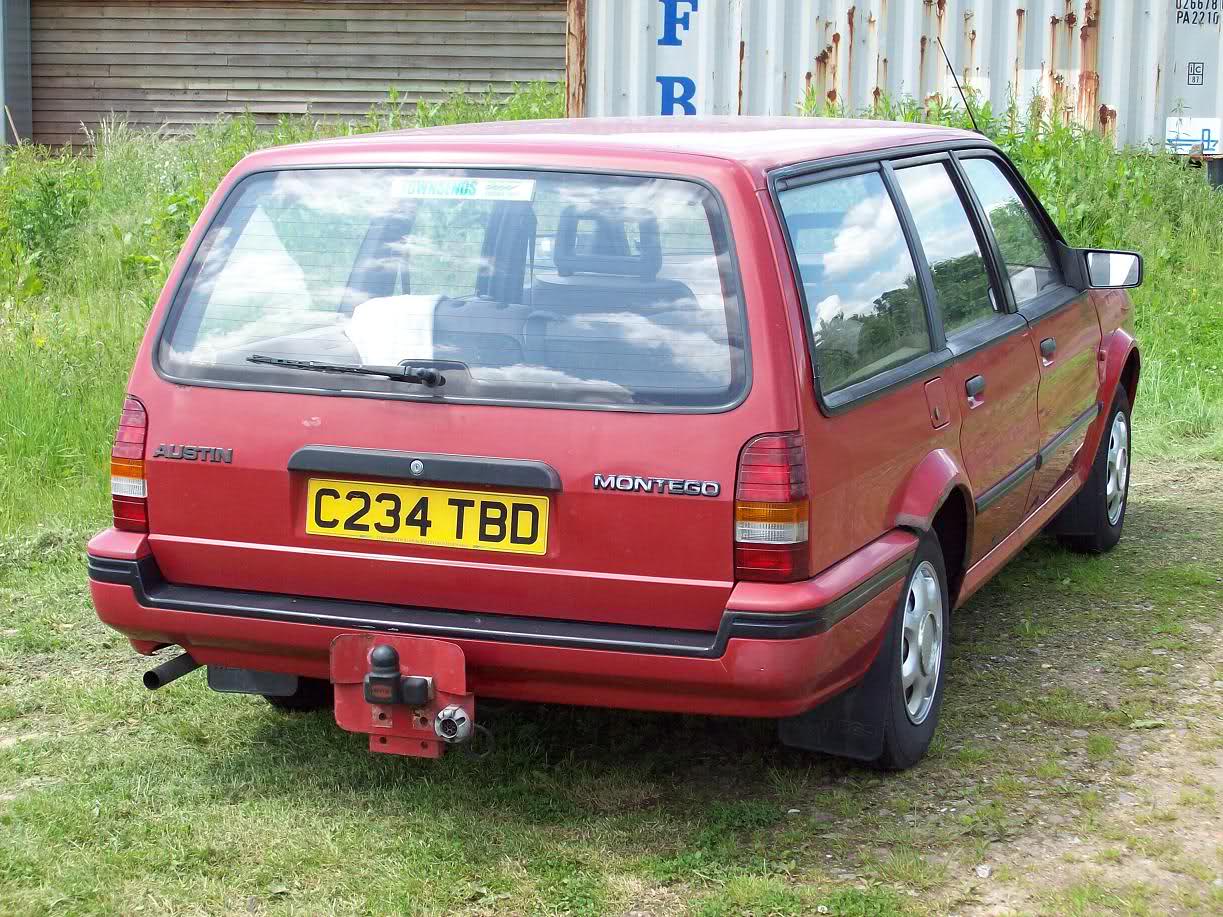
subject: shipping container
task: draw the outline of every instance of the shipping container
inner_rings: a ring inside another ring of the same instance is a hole
[[[568,108],[571,115],[796,114],[803,100],[839,103],[850,111],[867,107],[881,97],[959,101],[940,43],[959,77],[999,112],[1014,98],[1022,107],[1037,96],[1058,101],[1060,117],[1113,134],[1121,143],[1167,142],[1180,153],[1219,154],[1220,118],[1223,114],[1223,0],[628,0],[570,0],[568,11]]]

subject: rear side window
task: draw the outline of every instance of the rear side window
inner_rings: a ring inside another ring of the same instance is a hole
[[[961,165],[987,215],[1005,265],[1016,301],[1020,305],[1061,284],[1061,278],[1050,257],[1048,248],[1033,216],[1009,179],[994,160],[973,157],[961,160]]]
[[[337,169],[266,172],[246,178],[224,203],[178,290],[159,349],[160,369],[175,379],[279,388],[380,393],[432,399],[615,406],[644,409],[714,409],[736,403],[747,385],[743,319],[726,224],[713,194],[697,183],[673,179],[566,173],[478,170]],[[443,373],[446,385],[430,389],[371,376],[312,372],[250,361],[255,356],[346,365],[434,367]]]
[[[803,287],[821,389],[825,395],[866,379],[930,352],[930,335],[913,261],[896,212],[880,174],[875,172],[824,181],[781,192],[779,198]]]
[[[929,266],[945,332],[948,337],[991,318],[1000,311],[1001,305],[994,302],[988,270],[971,222],[944,163],[934,164],[897,169],[896,175],[915,224]]]

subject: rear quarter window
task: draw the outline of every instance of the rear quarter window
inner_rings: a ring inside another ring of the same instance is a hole
[[[157,351],[161,372],[177,380],[229,385],[548,405],[605,406],[650,410],[718,410],[736,403],[746,389],[747,361],[744,324],[728,228],[715,195],[699,183],[677,179],[553,172],[369,169],[269,171],[245,178],[230,195],[207,232],[176,295]],[[358,366],[435,366],[445,374],[445,386],[428,391],[379,377],[317,373],[251,362],[253,356]]]
[[[930,352],[929,328],[913,262],[897,213],[880,175],[875,172],[827,180],[780,192],[779,199],[803,287],[817,371],[822,392],[828,394],[877,375]]]

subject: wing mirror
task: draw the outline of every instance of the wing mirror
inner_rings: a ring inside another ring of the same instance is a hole
[[[1128,289],[1138,287],[1143,280],[1143,266],[1141,257],[1138,253],[1120,251],[1088,250],[1085,253],[1087,267],[1087,278],[1091,287],[1097,289]]]
[[[1089,249],[1077,249],[1059,244],[1059,253],[1064,275],[1068,283],[1079,289],[1130,289],[1140,286],[1143,280],[1143,261],[1141,255],[1133,252]]]

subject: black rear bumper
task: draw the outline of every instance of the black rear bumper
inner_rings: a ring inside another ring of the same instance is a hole
[[[791,613],[773,614],[726,610],[716,632],[491,614],[174,584],[166,581],[151,554],[136,561],[88,556],[89,578],[96,582],[130,586],[141,607],[431,637],[700,658],[722,657],[730,638],[793,640],[823,633],[874,598],[906,574],[910,558],[902,558],[846,594],[818,608]]]

